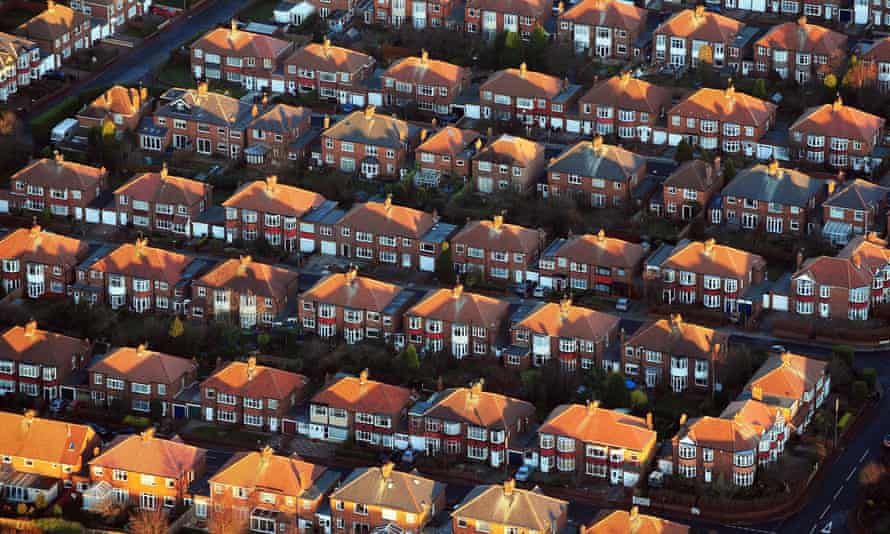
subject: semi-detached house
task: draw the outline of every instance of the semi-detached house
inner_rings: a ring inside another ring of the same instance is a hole
[[[839,95],[833,103],[809,108],[789,127],[791,141],[792,153],[802,161],[820,165],[825,163],[837,169],[851,169],[869,173],[880,164],[881,158],[872,153],[882,142],[886,119],[844,104]]]
[[[384,105],[402,107],[412,101],[419,110],[446,116],[451,112],[451,106],[459,95],[469,86],[471,69],[440,60],[430,59],[427,50],[422,50],[420,57],[408,57],[395,61],[382,75]]]
[[[523,124],[548,129],[561,129],[565,127],[565,117],[570,108],[580,95],[580,86],[569,84],[566,80],[545,73],[530,71],[524,62],[517,68],[508,68],[496,72],[480,85],[480,97],[482,118],[487,120],[504,121],[517,120]]]
[[[284,75],[286,80],[286,90],[293,94],[299,93],[316,92],[319,98],[337,101],[341,104],[351,104],[363,107],[366,103],[366,91],[361,83],[373,74],[375,59],[367,54],[346,48],[331,45],[330,40],[326,38],[322,43],[311,43],[295,51],[283,60]]]
[[[10,178],[9,209],[18,208],[35,212],[42,212],[47,208],[52,215],[65,217],[70,216],[81,221],[85,216],[87,206],[100,195],[107,185],[108,173],[104,167],[95,167],[65,160],[62,154],[56,151],[53,158],[42,158],[33,161]]]
[[[464,23],[465,31],[470,34],[480,34],[488,40],[494,39],[497,34],[508,31],[518,34],[523,41],[530,39],[532,32],[539,27],[543,28],[552,16],[552,4],[544,0],[519,0],[511,2],[503,2],[499,0],[468,0],[464,9]]]
[[[501,484],[478,486],[471,490],[452,512],[450,528],[454,534],[472,534],[478,532],[506,533],[511,532],[535,532],[543,534],[556,534],[567,529],[569,502],[546,495],[538,489],[529,490],[517,488],[514,480],[510,479]]]
[[[32,320],[21,326],[14,326],[5,331],[0,338],[0,395],[21,393],[26,396],[50,401],[61,397],[61,384],[66,383],[71,375],[83,368],[86,361],[91,355],[91,343],[87,340],[39,329],[36,321]]]
[[[29,229],[21,228],[9,234],[0,241],[0,262],[2,262],[2,287],[5,294],[10,294],[18,288],[23,288],[23,294],[30,298],[55,297],[64,297],[75,280],[77,265],[87,257],[91,247],[84,241],[46,231],[36,224]]]
[[[335,167],[345,173],[359,173],[364,179],[399,179],[408,161],[409,152],[416,146],[420,135],[420,128],[401,119],[376,113],[374,106],[368,106],[364,110],[351,113],[321,133],[322,145],[322,156],[325,165]]]
[[[724,67],[734,55],[739,55],[739,50],[731,46],[737,34],[745,27],[744,23],[723,15],[705,10],[705,5],[699,5],[692,9],[687,9],[677,12],[655,29],[654,36],[654,49],[652,55],[652,64],[667,64],[675,67],[694,66],[704,63],[718,69]]]
[[[522,284],[526,279],[526,273],[536,261],[546,241],[544,230],[528,228],[519,225],[504,223],[504,215],[496,215],[490,220],[469,221],[451,240],[452,260],[456,272],[463,273],[477,271],[486,278],[506,280]]]
[[[131,225],[152,232],[156,231],[181,235],[191,237],[191,221],[196,218],[211,205],[213,186],[205,182],[169,175],[166,162],[159,172],[148,172],[137,175],[115,190],[114,194],[117,216],[121,226]]]
[[[629,71],[618,76],[614,76],[595,85],[578,99],[581,129],[585,135],[617,135],[619,139],[631,141],[637,140],[644,143],[655,142],[655,131],[657,127],[664,130],[663,122],[665,114],[671,103],[671,94],[669,90],[642,80],[632,77]]]
[[[293,50],[293,42],[240,29],[234,19],[229,28],[215,28],[193,43],[190,48],[192,74],[196,80],[221,80],[242,85],[248,90],[284,92],[284,81],[279,69],[279,62]]]
[[[646,28],[647,10],[624,2],[607,0],[585,0],[573,5],[559,15],[558,22],[558,39],[573,43],[576,51],[589,51],[595,58],[630,59],[634,52],[634,45],[640,35]]]
[[[620,208],[629,206],[632,192],[645,176],[647,163],[646,158],[617,145],[604,144],[602,136],[597,135],[592,141],[580,141],[550,161],[547,170],[547,184],[550,195],[576,198],[581,204],[595,208]]]

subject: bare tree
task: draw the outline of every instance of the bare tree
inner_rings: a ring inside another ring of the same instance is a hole
[[[157,510],[142,509],[131,515],[128,527],[128,531],[133,534],[169,534],[169,527],[167,515],[164,510],[159,507]]]
[[[219,509],[211,509],[207,529],[212,534],[242,534],[247,532],[247,523],[245,518],[240,517],[231,506],[225,506]]]

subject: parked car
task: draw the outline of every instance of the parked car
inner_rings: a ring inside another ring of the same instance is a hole
[[[528,465],[522,465],[516,472],[514,477],[516,481],[524,482],[528,481],[533,471],[532,467]]]
[[[66,400],[59,398],[52,400],[50,404],[50,412],[57,414],[63,412],[68,404]]]
[[[91,422],[86,423],[86,425],[93,429],[93,430],[99,437],[105,441],[114,436],[109,430],[102,426]]]
[[[65,81],[66,77],[65,73],[59,70],[49,71],[43,74],[41,78],[52,80],[61,81]]]
[[[533,291],[533,296],[536,298],[544,298],[547,292],[547,290],[541,286],[536,286]]]
[[[617,300],[615,307],[617,311],[627,312],[630,307],[630,299],[626,298],[627,297],[622,297]]]
[[[416,456],[416,452],[412,449],[408,448],[410,449],[405,450],[401,457],[401,461],[406,464],[413,464],[415,460]]]
[[[776,353],[783,354],[787,351],[785,347],[783,345],[775,344],[770,347],[770,351]]]

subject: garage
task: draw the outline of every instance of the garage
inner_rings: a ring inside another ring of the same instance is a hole
[[[337,252],[336,242],[326,241],[321,241],[321,248],[320,252],[324,255],[336,256]]]
[[[435,259],[431,257],[425,256],[420,256],[419,260],[420,266],[420,270],[424,272],[435,272]]]
[[[310,253],[314,252],[315,248],[315,240],[310,238],[300,238],[300,251],[303,253]]]

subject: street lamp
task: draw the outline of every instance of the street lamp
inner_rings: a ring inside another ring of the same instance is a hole
[[[837,448],[838,434],[838,424],[839,402],[839,397],[837,397],[835,401],[835,415],[834,438],[834,447]]]

